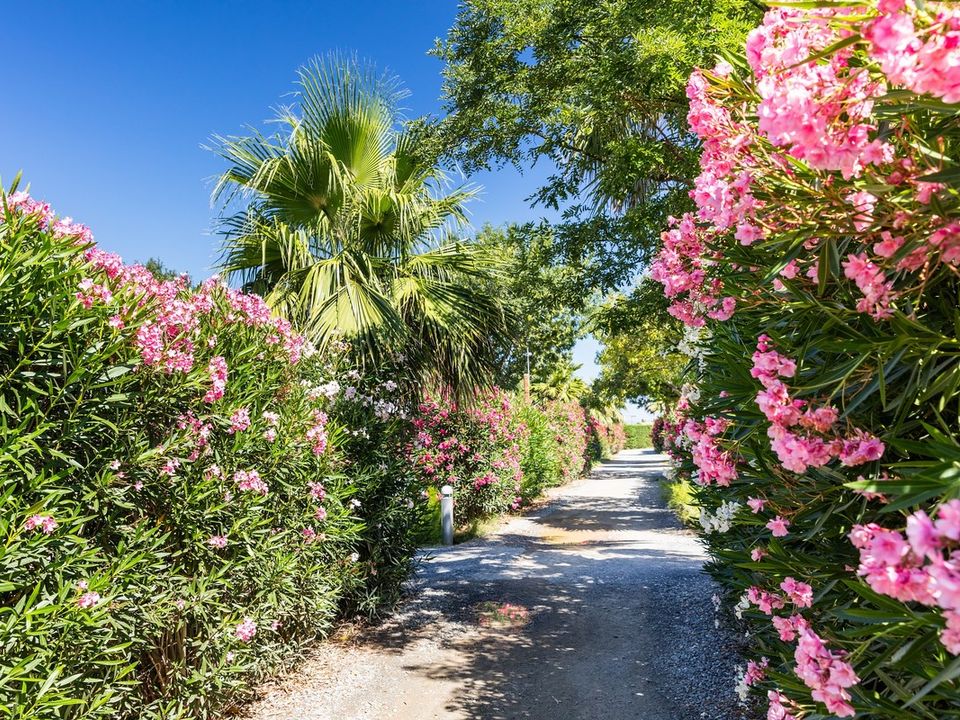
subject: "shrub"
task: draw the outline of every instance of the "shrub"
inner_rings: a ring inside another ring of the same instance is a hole
[[[551,425],[548,417],[543,410],[533,405],[520,406],[517,414],[518,420],[526,426],[526,440],[521,461],[522,477],[520,494],[522,503],[527,504],[541,495],[546,488],[557,486],[564,482],[561,464],[562,445]]]
[[[663,417],[657,417],[651,427],[651,444],[654,450],[659,453],[664,452],[665,446],[665,430],[666,422]]]
[[[696,214],[684,215],[664,236],[664,248],[652,270],[674,302],[670,311],[690,325],[698,386],[686,388],[679,407],[685,417],[682,436],[674,445],[681,473],[695,481],[714,574],[725,584],[747,624],[755,655],[741,680],[769,704],[769,717],[956,718],[960,700],[954,680],[960,666],[960,502],[957,498],[959,355],[957,351],[960,227],[957,221],[958,8],[948,3],[864,2],[859,7],[814,3],[770,11],[748,40],[746,58],[732,58],[690,78],[690,123],[703,141],[702,173],[695,183]]]
[[[543,405],[543,410],[547,417],[549,426],[554,435],[559,451],[559,463],[562,482],[566,483],[580,476],[590,464],[587,453],[588,431],[586,416],[582,407],[577,401],[548,401]]]
[[[417,434],[409,446],[409,459],[421,483],[438,489],[445,485],[453,486],[455,502],[455,521],[463,527],[477,520],[520,507],[522,474],[520,463],[523,445],[526,441],[526,428],[516,416],[509,396],[498,388],[478,395],[475,406],[465,407],[448,398],[427,399],[420,404],[418,415],[413,422]]]
[[[652,438],[652,433],[653,425],[649,423],[641,423],[637,424],[628,424],[623,426],[625,434],[625,447],[629,449],[645,449],[653,447]]]
[[[324,631],[344,604],[365,608],[394,593],[410,566],[417,497],[410,475],[394,475],[388,440],[402,423],[399,407],[374,400],[357,409],[335,392],[349,371],[317,353],[256,297],[230,290],[215,278],[192,290],[185,280],[164,281],[95,247],[87,228],[53,217],[48,207],[18,192],[4,198],[0,237],[0,493],[2,499],[0,569],[0,648],[0,704],[13,718],[202,717],[223,711],[247,686]],[[364,432],[380,449],[375,455],[362,447]]]

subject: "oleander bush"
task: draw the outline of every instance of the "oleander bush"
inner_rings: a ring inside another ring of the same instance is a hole
[[[405,444],[403,386],[398,381],[361,378],[340,360],[319,355],[256,297],[232,290],[214,278],[193,289],[184,280],[164,281],[97,248],[87,228],[53,216],[48,206],[15,191],[0,204],[0,538],[0,709],[13,718],[153,718],[204,717],[226,711],[252,681],[293,657],[304,644],[322,634],[343,608],[368,611],[394,597],[409,569],[423,501],[413,472],[398,473]]]
[[[462,526],[518,508],[522,502],[521,491],[523,475],[521,464],[528,429],[517,415],[510,397],[501,389],[480,392],[472,405],[464,405],[450,395],[425,399],[418,407],[418,413],[413,422],[416,432],[409,448],[409,460],[421,483],[437,490],[449,484],[454,490],[455,522]]]
[[[522,474],[520,494],[522,504],[528,504],[540,496],[548,488],[561,485],[564,481],[561,463],[561,456],[564,444],[551,425],[549,417],[541,408],[535,405],[521,405],[517,412],[518,419],[526,428],[523,452],[520,462]]]
[[[615,423],[609,424],[588,413],[587,420],[588,439],[587,444],[587,455],[589,463],[598,462],[611,457],[626,447],[626,435],[622,423]]]
[[[690,123],[703,145],[701,172],[691,193],[697,210],[676,220],[651,271],[673,302],[670,312],[688,324],[694,358],[680,404],[682,435],[660,440],[677,460],[678,476],[693,479],[713,574],[723,583],[748,629],[753,652],[738,689],[765,704],[768,719],[843,717],[904,719],[960,717],[960,422],[960,361],[958,159],[960,84],[960,7],[954,3],[866,0],[861,2],[799,3],[771,9],[747,40],[745,56],[724,58],[712,71],[698,71],[689,79]]]

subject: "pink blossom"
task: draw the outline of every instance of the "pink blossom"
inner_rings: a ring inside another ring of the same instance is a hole
[[[268,494],[269,490],[268,484],[262,480],[259,474],[256,470],[242,471],[243,470],[234,472],[233,479],[240,491],[250,491],[264,496]]]
[[[77,599],[77,605],[82,609],[90,609],[100,602],[101,596],[96,592],[86,592]]]
[[[52,534],[58,525],[57,521],[50,515],[35,514],[29,517],[24,524],[25,529],[29,531],[39,529],[45,534]]]
[[[226,360],[223,356],[215,356],[208,362],[208,374],[211,382],[211,386],[204,396],[204,402],[208,403],[212,403],[223,397],[228,377],[228,368]]]
[[[765,500],[761,498],[752,497],[747,499],[747,504],[751,509],[754,514],[756,514],[760,512],[764,509],[766,502]]]
[[[956,499],[952,499],[942,505],[938,511],[938,518],[935,522],[936,529],[942,537],[955,542],[960,541],[960,500]]]
[[[212,535],[206,542],[212,547],[223,549],[227,544],[227,537],[222,535]]]
[[[797,581],[793,577],[788,577],[779,585],[792,602],[799,607],[811,607],[813,599],[812,587],[808,584]]]
[[[239,408],[234,411],[230,418],[231,425],[228,431],[231,434],[244,431],[250,427],[251,422],[249,410],[246,408]]]
[[[758,562],[768,555],[767,551],[760,547],[751,549],[751,558],[754,562]]]
[[[257,625],[251,618],[247,617],[241,623],[236,626],[234,633],[239,640],[246,643],[253,639],[257,632]]]
[[[787,535],[790,522],[779,516],[779,515],[767,522],[766,526],[771,532],[774,537],[782,537]]]

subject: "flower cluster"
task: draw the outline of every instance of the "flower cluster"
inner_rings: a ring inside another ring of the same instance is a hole
[[[788,387],[780,378],[793,377],[796,372],[796,363],[772,349],[770,338],[764,335],[758,337],[757,349],[753,356],[751,375],[759,380],[764,388],[757,394],[756,402],[763,414],[771,424],[767,432],[772,448],[786,469],[802,474],[810,467],[821,467],[838,457],[844,466],[853,466],[879,460],[884,453],[884,444],[877,438],[858,429],[845,439],[835,437],[833,429],[838,419],[838,411],[830,406],[813,408],[805,401],[792,398]]]
[[[875,591],[905,602],[914,602],[942,609],[947,628],[941,635],[942,642],[951,653],[960,655],[960,500],[952,499],[938,509],[936,521],[932,519],[921,509],[907,517],[906,537],[898,531],[886,529],[874,523],[855,526],[849,538],[860,551],[859,573]]]

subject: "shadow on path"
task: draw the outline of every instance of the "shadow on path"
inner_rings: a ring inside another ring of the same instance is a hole
[[[462,719],[467,720],[684,720],[691,718],[734,720],[740,717],[733,697],[733,642],[714,627],[711,581],[701,571],[705,555],[695,537],[683,530],[663,502],[659,480],[665,459],[649,451],[625,451],[584,479],[558,490],[550,502],[527,516],[510,518],[495,534],[453,547],[432,549],[415,579],[410,598],[393,618],[363,634],[350,657],[331,660],[335,672],[352,662],[373,665],[372,676],[357,686],[355,697],[329,710],[297,711],[302,718],[368,718],[382,720]],[[509,603],[527,609],[529,621],[507,628],[481,627],[478,608],[485,603]],[[293,717],[290,710],[259,714],[255,718]]]

